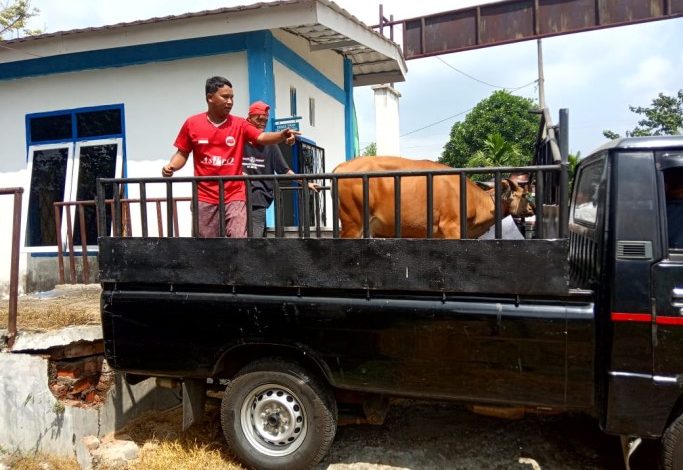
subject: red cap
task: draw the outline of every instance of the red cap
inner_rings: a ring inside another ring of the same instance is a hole
[[[253,103],[250,105],[248,113],[250,115],[261,115],[268,114],[269,112],[270,106],[267,104],[261,101],[257,101]]]

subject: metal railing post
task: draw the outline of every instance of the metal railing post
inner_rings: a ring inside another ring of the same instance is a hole
[[[14,344],[17,333],[17,317],[18,295],[19,269],[20,236],[21,228],[22,197],[24,190],[23,188],[4,188],[0,190],[0,195],[7,195],[11,194],[14,196],[12,230],[12,234],[10,268],[10,278],[8,320],[8,332],[7,345],[11,349]]]
[[[568,235],[568,213],[569,209],[568,205],[569,193],[569,174],[568,151],[568,109],[562,108],[559,113],[559,143],[561,158],[560,183],[559,218],[559,238],[566,238]]]

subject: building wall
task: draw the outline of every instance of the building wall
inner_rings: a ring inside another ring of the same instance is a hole
[[[349,99],[345,91],[344,60],[338,54],[328,51],[310,53],[299,38],[282,32],[272,35],[267,31],[247,34],[237,34],[227,48],[236,52],[189,57],[191,49],[169,58],[168,53],[173,53],[174,47],[158,47],[164,57],[154,61],[154,51],[132,47],[124,50],[96,51],[96,56],[69,55],[64,59],[72,68],[81,63],[85,70],[66,73],[49,73],[51,62],[31,62],[29,69],[45,72],[10,78],[13,69],[0,67],[0,100],[3,104],[0,123],[6,137],[0,165],[0,187],[22,186],[27,191],[24,195],[24,225],[28,206],[27,142],[24,118],[29,114],[115,104],[123,104],[125,124],[124,157],[124,173],[130,177],[160,177],[160,169],[174,151],[173,142],[184,119],[191,114],[205,111],[204,82],[208,76],[223,75],[232,81],[235,92],[234,115],[245,116],[250,102],[271,96],[277,118],[289,115],[289,87],[296,86],[303,135],[326,149],[326,170],[331,171],[335,165],[345,159],[346,145],[345,100]],[[9,262],[11,228],[0,229],[0,260],[8,260],[0,264],[0,295],[7,290],[10,269]],[[252,49],[246,50],[248,42],[255,39],[271,48],[257,57],[259,61],[271,60],[271,67],[258,77],[254,72]],[[180,221],[181,235],[190,235],[189,203],[186,210],[180,207],[183,217]],[[11,197],[3,196],[0,200],[0,213],[6,221],[11,217]],[[316,126],[309,125],[308,98],[314,98],[316,105]],[[210,38],[196,54],[202,54],[214,47],[220,49],[225,42],[219,44]],[[147,188],[147,197],[164,196],[164,188],[160,186]],[[21,277],[25,278],[29,255],[24,253],[21,258]],[[190,196],[190,186],[174,189],[174,196]],[[67,54],[84,48],[71,43],[59,50]],[[177,176],[192,176],[191,162]],[[156,222],[150,221],[150,236],[156,235]],[[103,68],[109,55],[116,66]],[[132,187],[127,196],[136,197],[139,193]],[[99,65],[91,69],[87,58]],[[137,221],[138,215],[133,209],[132,218]],[[32,265],[46,266],[44,262]]]
[[[297,114],[303,118],[298,122],[303,136],[311,140],[315,141],[316,145],[325,148],[326,171],[330,171],[339,163],[345,160],[344,111],[344,105],[338,101],[322,92],[313,84],[307,81],[287,67],[277,62],[274,67],[276,87],[276,108],[278,113],[277,118],[285,118],[290,116],[290,87],[295,87],[297,92]],[[310,125],[309,102],[310,97],[315,100],[315,126]]]

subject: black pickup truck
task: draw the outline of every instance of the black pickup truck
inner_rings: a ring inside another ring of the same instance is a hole
[[[201,416],[207,387],[223,391],[221,419],[225,437],[236,455],[248,466],[261,469],[295,469],[311,467],[324,456],[333,440],[339,415],[348,410],[362,411],[370,422],[381,422],[389,397],[414,397],[547,411],[584,410],[594,415],[605,432],[622,436],[625,449],[633,449],[640,439],[661,439],[661,464],[666,470],[683,468],[683,248],[675,236],[683,221],[666,215],[674,205],[669,187],[683,180],[683,137],[620,139],[605,145],[580,162],[568,198],[566,148],[562,160],[523,168],[534,178],[537,205],[535,239],[339,239],[335,200],[338,174],[313,175],[332,191],[333,228],[327,236],[304,229],[301,237],[229,238],[200,239],[187,236],[149,236],[145,219],[140,237],[122,230],[122,187],[139,187],[143,204],[147,186],[163,184],[172,200],[170,179],[100,179],[97,205],[100,231],[99,253],[102,316],[106,358],[111,366],[132,376],[153,376],[182,382],[188,423]],[[496,185],[511,169],[492,169]],[[106,195],[113,195],[113,216],[107,213]],[[188,183],[197,191],[191,178],[173,178],[173,184]]]

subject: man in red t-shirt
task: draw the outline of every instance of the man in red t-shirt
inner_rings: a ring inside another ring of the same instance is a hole
[[[216,76],[207,79],[205,90],[209,111],[188,117],[183,125],[175,141],[176,152],[162,169],[162,176],[169,177],[185,165],[191,152],[193,154],[194,172],[195,176],[220,176],[241,175],[244,143],[251,142],[262,145],[277,144],[284,141],[291,144],[299,132],[289,129],[278,132],[264,132],[250,125],[245,119],[230,115],[234,96],[231,82],[225,78]],[[227,237],[247,237],[247,218],[245,186],[243,181],[225,181],[224,186],[226,233]],[[217,182],[206,181],[198,183],[199,225],[199,237],[219,237],[219,188]]]

